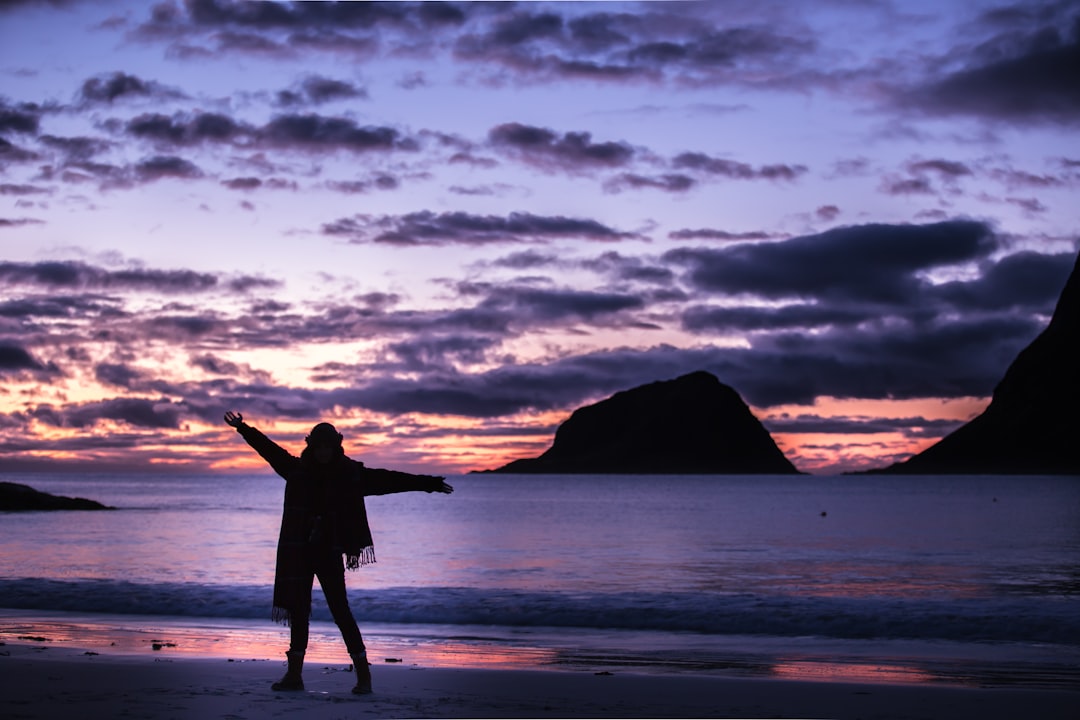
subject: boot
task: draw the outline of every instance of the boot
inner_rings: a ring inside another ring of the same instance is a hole
[[[357,680],[356,684],[352,690],[353,694],[368,694],[372,693],[372,688],[370,668],[367,659],[366,650],[359,653],[351,655]]]
[[[304,686],[302,678],[302,671],[305,654],[305,651],[288,651],[286,654],[288,663],[287,670],[285,674],[280,681],[272,684],[271,688],[275,691],[300,691],[304,690]]]

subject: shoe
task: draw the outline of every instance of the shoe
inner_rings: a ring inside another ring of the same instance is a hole
[[[288,664],[286,673],[281,680],[271,685],[271,689],[275,691],[304,691],[304,686],[302,676],[302,671],[305,653],[304,651],[288,651],[286,653]]]
[[[351,655],[357,680],[356,684],[352,690],[352,694],[372,694],[372,688],[370,668],[368,663],[366,651],[357,654]]]

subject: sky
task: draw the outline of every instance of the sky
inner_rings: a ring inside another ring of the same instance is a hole
[[[825,474],[880,467],[917,453],[983,410],[1010,361],[1045,327],[1077,254],[1080,174],[1080,2],[863,0],[667,2],[452,3],[4,0],[0,10],[0,468],[13,471],[247,472],[262,464],[220,419],[231,408],[297,453],[312,424],[330,420],[346,435],[346,452],[372,466],[444,475],[488,468],[542,453],[573,409],[642,384],[706,369],[738,392],[800,471]]]

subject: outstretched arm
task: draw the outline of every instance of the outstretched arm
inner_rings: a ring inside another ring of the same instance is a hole
[[[364,486],[364,495],[379,495],[411,491],[437,492],[446,494],[453,493],[453,487],[446,482],[443,476],[418,475],[397,471],[372,468],[363,468],[361,476]]]
[[[260,431],[244,422],[242,414],[227,411],[224,416],[224,422],[237,430],[253,449],[284,479],[289,480],[298,468],[299,459],[294,456],[271,440]]]

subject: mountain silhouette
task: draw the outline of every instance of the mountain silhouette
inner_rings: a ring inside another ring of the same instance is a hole
[[[96,501],[92,500],[50,494],[19,483],[7,482],[0,482],[0,511],[73,510],[88,510],[113,509]]]
[[[579,408],[557,429],[552,447],[537,458],[517,460],[489,472],[504,473],[735,474],[790,474],[799,472],[781,452],[769,434],[734,390],[707,372],[699,371],[670,380],[651,383],[618,393],[600,402]]]
[[[907,460],[873,472],[916,474],[1080,474],[1080,416],[1076,413],[1080,403],[1080,260],[1079,256],[1059,299],[1050,323],[1032,343],[1019,353],[993,392],[992,401],[984,412],[925,450]]]

